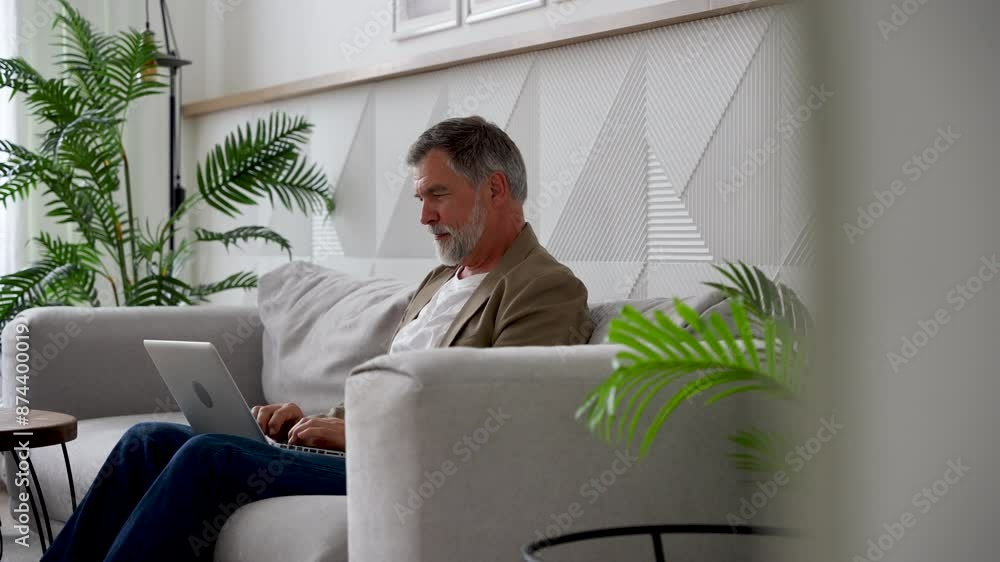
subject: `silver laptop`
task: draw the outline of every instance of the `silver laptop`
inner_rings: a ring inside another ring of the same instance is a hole
[[[266,436],[261,430],[216,348],[209,342],[157,340],[144,340],[143,344],[165,383],[185,415],[189,424],[196,433],[219,433],[244,437],[285,449],[343,457],[344,452],[279,443]]]

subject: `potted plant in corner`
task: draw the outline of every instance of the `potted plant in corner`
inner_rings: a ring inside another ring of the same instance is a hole
[[[0,89],[22,97],[33,118],[45,128],[37,150],[0,138],[0,202],[5,206],[41,189],[49,215],[73,229],[73,242],[45,232],[34,238],[42,258],[23,270],[0,277],[0,329],[18,313],[32,307],[58,305],[101,306],[96,284],[106,282],[115,305],[128,306],[196,304],[224,290],[255,288],[258,277],[252,272],[239,272],[217,281],[189,286],[177,276],[197,245],[218,242],[227,247],[251,240],[275,244],[291,256],[291,245],[285,237],[267,227],[248,225],[221,232],[199,229],[170,249],[169,230],[198,206],[206,205],[230,216],[238,216],[241,207],[254,206],[265,198],[302,213],[332,212],[334,208],[326,175],[302,153],[313,126],[303,118],[276,113],[238,128],[207,153],[196,169],[197,189],[167,219],[155,227],[136,216],[133,204],[133,174],[123,140],[129,110],[135,101],[164,92],[161,77],[150,72],[158,48],[142,31],[130,30],[111,35],[99,32],[64,0],[60,0],[64,10],[52,24],[60,33],[62,52],[55,61],[60,76],[48,79],[22,58],[0,59]]]

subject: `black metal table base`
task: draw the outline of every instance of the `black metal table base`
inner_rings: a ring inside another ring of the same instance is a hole
[[[573,533],[537,541],[522,548],[522,554],[524,562],[545,562],[534,555],[540,551],[558,545],[596,539],[638,535],[650,535],[656,562],[666,562],[661,536],[665,534],[726,534],[795,537],[802,536],[799,532],[794,530],[774,527],[754,526],[739,526],[700,524],[672,524],[668,525],[637,526],[601,529]]]
[[[51,526],[51,521],[42,489],[29,452],[27,462],[32,482],[27,488],[29,504],[35,520],[35,525],[39,535],[41,547],[43,554],[54,541],[54,536]],[[66,446],[63,442],[61,446],[65,464],[73,511],[77,509],[77,504],[71,467]],[[11,454],[11,458],[16,464],[17,458],[12,451],[4,451]],[[0,540],[0,560],[3,555],[3,540]],[[42,524],[42,516],[45,523],[44,530]],[[35,500],[37,490],[38,506]],[[39,511],[39,504],[42,509]],[[48,536],[46,541],[46,531]]]

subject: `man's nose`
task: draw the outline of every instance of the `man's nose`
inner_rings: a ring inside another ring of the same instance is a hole
[[[426,201],[422,203],[420,220],[422,225],[428,225],[437,222],[439,218],[437,213],[430,207]]]

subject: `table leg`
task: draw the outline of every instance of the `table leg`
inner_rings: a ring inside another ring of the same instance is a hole
[[[38,496],[42,509],[45,520],[46,528],[48,535],[50,545],[54,540],[54,536],[51,529],[50,519],[42,490],[35,470],[29,454],[27,460],[31,476],[34,482],[35,488],[38,492]],[[39,526],[39,532],[41,535],[41,529]]]
[[[2,531],[0,531],[0,560],[4,559],[3,558],[4,542],[2,535]],[[2,516],[0,516],[0,528],[2,528]],[[13,459],[13,455],[11,452],[10,459]],[[6,454],[7,451],[0,453],[1,454]],[[6,474],[4,474],[3,477],[6,478]],[[9,459],[7,462],[11,462]]]
[[[28,495],[31,506],[31,509],[35,519],[36,526],[40,539],[40,543],[43,553],[47,550],[44,532],[35,500],[35,490],[29,485]]]
[[[65,443],[62,443],[61,445],[65,463],[71,497],[73,511],[75,511],[77,507],[77,503],[75,493],[74,482],[71,469],[70,461],[69,461],[67,448]]]

